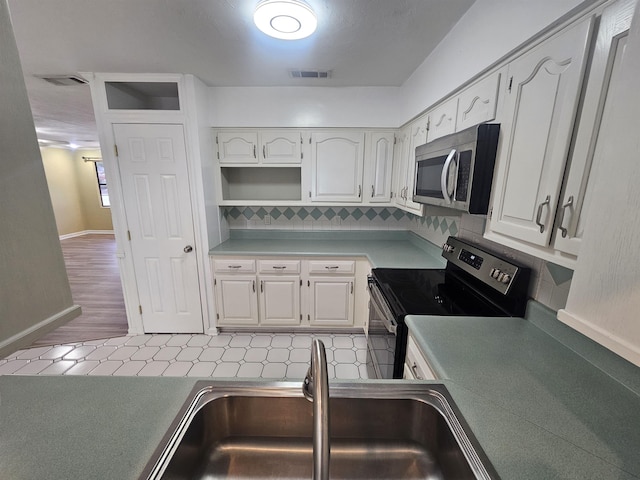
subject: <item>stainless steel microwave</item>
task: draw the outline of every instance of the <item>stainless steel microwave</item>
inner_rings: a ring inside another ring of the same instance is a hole
[[[440,138],[416,148],[416,173],[413,200],[419,203],[441,206],[465,211],[472,214],[487,214],[500,128],[500,124],[482,124],[477,126]]]

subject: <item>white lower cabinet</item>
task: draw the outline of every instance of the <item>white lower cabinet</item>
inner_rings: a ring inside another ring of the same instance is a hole
[[[288,276],[269,275],[259,277],[260,286],[259,307],[260,324],[279,326],[299,325],[301,320],[300,305],[300,275]]]
[[[438,378],[430,367],[412,335],[409,332],[404,369],[404,379],[421,380],[434,380]]]
[[[309,307],[308,320],[310,325],[315,326],[352,326],[354,318],[354,289],[355,277],[351,276],[339,277],[324,277],[317,276],[309,278],[308,282],[309,290]]]
[[[219,257],[212,260],[214,275],[214,286],[217,305],[217,325],[221,327],[292,327],[309,328],[332,327],[352,327],[359,322],[355,322],[355,305],[365,304],[366,291],[356,296],[357,260],[316,259],[312,260],[296,259],[223,258]],[[363,278],[362,284],[366,284],[366,270],[363,266],[360,273]]]
[[[224,326],[234,325],[239,326],[258,325],[259,321],[257,303],[258,299],[256,287],[256,275],[230,274],[223,274],[216,276],[215,281],[217,308],[217,320],[219,325]]]

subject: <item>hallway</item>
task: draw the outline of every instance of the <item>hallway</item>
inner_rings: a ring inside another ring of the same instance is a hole
[[[115,255],[116,247],[114,235],[100,234],[90,234],[61,240],[61,244],[74,303],[82,307],[82,315],[46,335],[33,343],[32,347],[89,341],[127,335],[128,326],[117,260]]]

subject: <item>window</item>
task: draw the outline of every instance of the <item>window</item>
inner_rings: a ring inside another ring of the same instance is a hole
[[[95,167],[98,183],[100,194],[101,203],[103,207],[110,207],[110,203],[105,173],[104,166],[102,161],[95,161]]]

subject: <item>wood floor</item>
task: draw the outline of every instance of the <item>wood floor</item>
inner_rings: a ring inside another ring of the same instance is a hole
[[[51,345],[100,339],[126,335],[128,330],[125,308],[117,261],[115,254],[116,248],[114,235],[85,235],[63,240],[61,242],[74,303],[80,305],[83,311],[82,315],[53,331],[35,342],[32,346]]]

